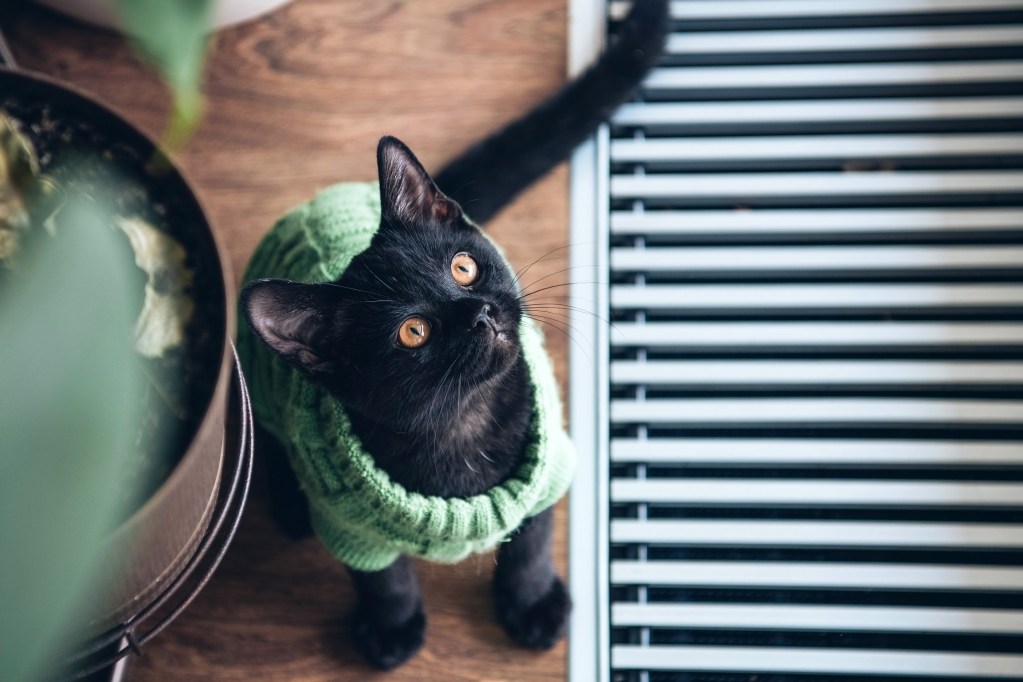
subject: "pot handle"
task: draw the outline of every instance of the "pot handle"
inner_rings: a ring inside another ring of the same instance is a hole
[[[0,66],[12,69],[16,69],[17,65],[6,41],[3,34],[2,29],[0,29]]]

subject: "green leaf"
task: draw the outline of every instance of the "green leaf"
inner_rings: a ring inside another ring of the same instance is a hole
[[[20,269],[3,279],[0,295],[0,655],[0,669],[5,680],[37,679],[42,665],[53,663],[55,648],[89,588],[103,540],[116,523],[123,494],[121,474],[133,452],[132,438],[137,428],[142,386],[131,344],[130,330],[133,319],[131,262],[126,262],[107,219],[92,209],[78,204],[66,206],[60,234],[27,244]]]
[[[173,112],[163,142],[172,149],[179,148],[193,132],[202,114],[201,80],[212,21],[213,0],[114,0],[114,5],[127,33],[147,61],[158,71],[173,94]]]

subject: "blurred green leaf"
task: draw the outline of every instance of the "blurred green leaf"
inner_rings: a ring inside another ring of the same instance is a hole
[[[198,123],[202,113],[201,80],[212,22],[213,0],[113,0],[115,8],[128,34],[142,54],[161,75],[173,94],[173,112],[162,143],[172,150],[179,148],[189,137]]]
[[[35,679],[42,665],[52,663],[53,651],[90,584],[103,541],[120,514],[122,475],[127,460],[134,455],[131,441],[139,420],[141,381],[131,347],[132,304],[132,267],[114,241],[121,238],[109,225],[109,219],[87,205],[67,205],[57,238],[38,239],[27,245],[21,267],[0,281],[0,675],[5,680]]]

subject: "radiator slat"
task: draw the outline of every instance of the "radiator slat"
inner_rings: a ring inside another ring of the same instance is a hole
[[[617,668],[632,669],[711,671],[754,671],[791,673],[866,675],[922,675],[935,679],[958,676],[995,677],[1017,675],[1023,670],[1023,656],[910,652],[891,652],[867,650],[719,647],[659,647],[617,646],[612,648],[612,665]]]
[[[783,136],[735,138],[721,137],[690,139],[621,139],[611,142],[611,158],[613,162],[650,163],[669,161],[712,162],[724,160],[849,159],[910,157],[944,157],[964,155],[1006,155],[1023,153],[1023,135],[974,134],[968,135],[936,134],[932,135],[873,136],[867,135],[822,136]]]
[[[806,233],[814,235],[841,233],[917,231],[1023,230],[1023,211],[1012,209],[979,208],[966,210],[950,208],[942,210],[926,209],[844,210],[740,210],[718,211],[714,210],[692,211],[614,211],[611,215],[611,228],[614,234],[629,235],[687,234],[692,233],[725,235],[738,234],[760,235],[766,233]]]
[[[1023,268],[1023,248],[1000,247],[874,247],[787,247],[665,248],[612,248],[611,253],[611,266],[621,271],[671,272],[689,273],[703,271],[767,271],[784,272],[839,270],[873,271],[891,269],[932,268]]]
[[[1017,118],[1023,114],[1023,97],[942,98],[902,98],[894,97],[869,101],[850,99],[828,100],[690,102],[669,102],[625,105],[617,111],[612,121],[619,126],[663,126],[736,125],[757,127],[772,123],[788,124],[795,128],[810,123],[876,122],[889,124],[907,121],[935,121],[954,122],[964,119],[982,121],[1001,118]]]
[[[732,197],[739,203],[761,197],[799,197],[824,195],[828,198],[843,196],[883,197],[893,195],[920,195],[954,193],[970,194],[983,193],[1018,193],[1023,187],[1023,172],[996,171],[949,172],[905,172],[820,173],[756,173],[676,174],[632,176],[612,176],[611,181],[611,198],[667,198],[680,203],[689,198],[716,197]]]
[[[727,464],[740,463],[771,464],[886,464],[890,465],[919,464],[939,465],[944,464],[998,465],[1003,464],[1023,464],[1023,449],[1018,442],[987,442],[942,440],[918,441],[865,439],[808,439],[660,438],[652,440],[639,440],[632,438],[617,438],[611,440],[611,457],[614,462]]]
[[[812,286],[783,284],[763,284],[755,286],[727,285],[672,285],[656,286],[617,285],[611,287],[611,303],[614,308],[667,309],[711,308],[718,310],[734,308],[747,309],[828,308],[838,313],[843,309],[949,306],[1023,306],[1023,285],[983,285],[961,284],[925,285],[892,283],[884,285],[817,284]]]
[[[1023,568],[998,568],[955,565],[947,566],[853,563],[809,562],[680,561],[614,561],[611,565],[611,580],[618,584],[716,586],[747,587],[795,587],[855,589],[982,590],[1023,590]]]
[[[687,0],[673,2],[671,6],[672,18],[685,20],[706,19],[742,19],[768,17],[811,17],[816,15],[840,16],[902,14],[927,14],[939,12],[976,12],[1021,10],[1020,0],[832,0],[825,4],[815,0]],[[628,3],[616,1],[610,4],[610,16],[623,17],[627,10]]]
[[[994,424],[1017,425],[1023,423],[1023,401],[891,399],[779,398],[749,399],[701,399],[611,400],[611,417],[615,422],[659,424],[742,424],[774,423],[809,427],[824,424],[962,424]]]
[[[693,384],[753,384],[757,385],[880,384],[942,384],[977,383],[996,384],[1018,382],[1023,396],[1023,363],[938,362],[862,361],[724,361],[694,360],[690,361],[614,361],[611,366],[611,381],[622,384],[674,385]]]
[[[977,483],[970,482],[862,481],[758,479],[754,480],[694,478],[690,479],[612,480],[611,497],[618,502],[672,503],[682,505],[707,504],[780,505],[882,505],[891,507],[921,505],[940,506],[1017,506],[1023,497],[1023,484]]]
[[[669,38],[667,51],[672,54],[792,52],[854,50],[889,50],[951,48],[1017,44],[1023,42],[1023,30],[1017,27],[982,26],[973,28],[943,27],[931,27],[924,29],[902,28],[838,29],[824,30],[764,30],[752,35],[747,31],[676,34]]]
[[[611,336],[619,346],[674,347],[696,347],[717,346],[733,349],[752,347],[853,347],[860,346],[896,348],[901,347],[932,347],[952,345],[959,348],[980,345],[1001,345],[1017,349],[1023,342],[1023,324],[1008,323],[943,323],[885,322],[857,322],[826,323],[812,322],[766,323],[737,322],[665,323],[644,323],[616,322]],[[636,303],[648,304],[650,299],[641,297]]]
[[[912,547],[1010,548],[1023,546],[1023,525],[876,522],[829,521],[823,522],[801,521],[763,521],[755,518],[739,521],[715,520],[638,520],[616,519],[611,521],[611,542],[628,543],[703,545],[736,545],[773,547],[804,546],[878,547],[889,548]]]
[[[1023,631],[1023,613],[998,610],[864,607],[772,605],[693,604],[615,604],[612,609],[612,624],[618,626],[637,626],[687,628],[817,629],[882,631],[1012,633]]]
[[[829,88],[854,86],[931,85],[970,83],[1019,82],[1023,77],[1023,61],[988,61],[983,63],[967,62],[873,63],[850,65],[817,64],[793,66],[769,66],[664,68],[651,73],[645,84],[648,91],[694,89],[709,89],[718,90],[748,88],[762,89],[773,88]]]

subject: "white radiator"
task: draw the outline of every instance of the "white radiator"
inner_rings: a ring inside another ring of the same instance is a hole
[[[582,464],[571,498],[570,575],[576,605],[569,642],[572,682],[871,682],[1023,680],[1023,0],[681,0],[673,3],[674,29],[667,54],[637,99],[573,159],[572,170],[572,304],[590,312],[574,314],[571,365],[571,421]],[[628,8],[623,3],[571,0],[573,65],[578,70],[598,49],[608,26]]]

